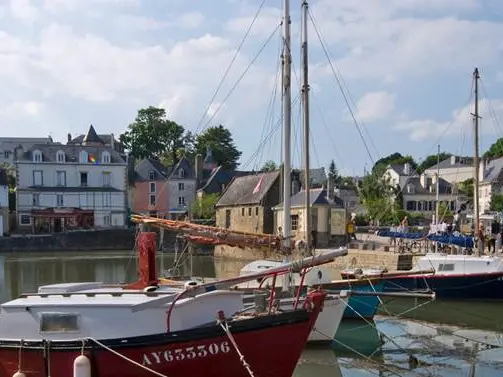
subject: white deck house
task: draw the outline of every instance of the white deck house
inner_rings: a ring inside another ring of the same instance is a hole
[[[21,151],[16,157],[17,201],[18,227],[22,230],[57,232],[69,228],[120,227],[125,225],[127,216],[126,201],[127,164],[118,152],[104,144],[91,126],[81,145],[35,144],[26,152]]]

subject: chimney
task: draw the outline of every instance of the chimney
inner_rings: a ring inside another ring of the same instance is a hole
[[[455,155],[452,155],[450,158],[450,163],[451,165],[455,165],[456,163],[456,159],[457,159]]]
[[[487,161],[486,160],[482,158],[479,163],[479,180],[481,183],[484,179],[485,175],[485,170],[487,165]]]
[[[68,133],[67,136],[67,142],[70,143],[72,139],[71,133]]]
[[[422,175],[421,173],[420,179],[420,183],[423,188],[427,188],[427,175],[423,173]]]
[[[115,142],[114,133],[111,133],[110,136],[110,146],[114,151],[115,149]]]
[[[404,175],[409,175],[410,173],[410,165],[408,162],[404,164],[404,171],[403,169]]]
[[[197,154],[195,158],[195,166],[196,184],[198,189],[199,189],[202,183],[203,175],[203,165],[204,163],[202,154]]]

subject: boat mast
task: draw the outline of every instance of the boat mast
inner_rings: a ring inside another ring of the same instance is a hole
[[[310,199],[310,167],[309,144],[309,134],[310,130],[309,123],[309,92],[308,69],[308,44],[307,33],[308,5],[308,1],[304,0],[302,3],[302,59],[303,72],[301,93],[302,91],[303,123],[303,147],[304,151],[303,155],[304,175],[305,199],[305,228],[306,230],[305,237],[307,245],[307,251],[311,249],[312,242],[311,237],[311,227],[317,224],[311,224],[312,220],[311,216]]]
[[[474,113],[472,114],[474,118],[474,144],[475,142],[474,151],[474,210],[475,226],[474,228],[475,234],[474,234],[477,240],[477,245],[476,252],[479,257],[483,252],[482,248],[483,244],[481,240],[477,237],[480,225],[479,202],[479,168],[480,170],[479,161],[479,120],[478,95],[479,97],[478,88],[478,82],[480,78],[478,68],[475,68],[473,75],[474,83]]]
[[[439,186],[440,172],[440,145],[438,145],[437,150],[437,162],[436,183],[436,190],[435,188],[436,194],[435,217],[435,221],[436,229],[438,232],[439,216]],[[438,242],[435,242],[435,252],[438,252]]]
[[[290,250],[291,238],[291,144],[291,70],[291,39],[290,26],[291,22],[290,15],[290,0],[283,0],[283,8],[284,12],[283,23],[283,50],[282,54],[283,82],[283,223],[284,247],[287,254]]]

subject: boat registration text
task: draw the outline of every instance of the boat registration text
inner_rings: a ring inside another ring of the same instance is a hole
[[[222,353],[226,354],[230,352],[230,347],[228,341],[224,341],[219,343],[214,343],[187,347],[174,349],[155,351],[143,354],[142,362],[144,366],[168,363],[176,361],[191,360],[203,358]]]

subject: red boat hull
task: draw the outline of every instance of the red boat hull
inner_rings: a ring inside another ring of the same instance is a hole
[[[101,341],[105,345],[129,359],[125,360],[91,340],[85,341],[84,352],[91,362],[91,377],[153,377],[152,372],[132,363],[133,361],[169,377],[187,377],[191,376],[220,377],[250,377],[227,335],[219,325],[213,325],[188,330],[149,336]],[[241,353],[256,377],[291,377],[312,328],[322,307],[325,294],[317,292],[311,295],[314,309],[310,311],[301,310],[243,320],[230,323],[230,329]],[[57,342],[24,342],[20,350],[20,341],[0,341],[0,377],[12,377],[19,367],[19,357],[21,353],[21,371],[28,377],[68,377],[73,375],[73,362],[81,353],[83,341]]]

